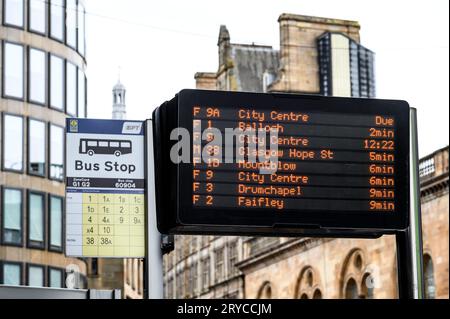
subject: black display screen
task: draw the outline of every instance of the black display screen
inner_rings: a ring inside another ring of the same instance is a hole
[[[154,115],[156,142],[155,146],[156,160],[156,166],[160,227],[162,232],[189,233],[287,235],[305,233],[321,235],[341,232],[382,233],[405,228],[408,222],[409,176],[409,105],[402,101],[338,98],[283,94],[262,94],[184,90],[176,98],[157,109]],[[189,161],[175,164],[169,154],[177,141],[169,141],[174,128],[185,129],[189,137],[189,145],[178,154]],[[233,130],[235,135],[225,135]],[[167,173],[166,180],[160,175]]]

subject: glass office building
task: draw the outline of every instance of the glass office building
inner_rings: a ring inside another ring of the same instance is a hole
[[[318,46],[321,94],[327,96],[353,97],[364,98],[376,98],[375,84],[374,63],[374,53],[347,36],[341,33],[337,33],[327,32],[318,38]]]
[[[64,254],[64,188],[65,169],[64,150],[65,137],[64,133],[65,117],[86,117],[86,83],[85,2],[80,0],[1,0],[0,49],[1,58],[0,135],[1,148],[0,197],[0,284],[58,287],[65,287],[66,268],[79,273],[82,279],[86,272],[86,264],[80,259],[66,258]]]

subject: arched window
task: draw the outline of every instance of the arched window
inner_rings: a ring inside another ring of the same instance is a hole
[[[299,278],[297,282],[296,293],[296,298],[303,299],[322,299],[322,294],[320,288],[319,278],[318,274],[314,271],[312,267],[308,266],[303,269],[300,273]]]
[[[258,293],[258,295],[257,299],[271,299],[272,297],[272,290],[270,282],[265,282],[260,289]]]
[[[347,282],[345,290],[345,298],[348,299],[358,299],[358,289],[356,281],[352,278],[350,278]]]
[[[322,299],[322,294],[320,289],[316,289],[313,296],[313,299]]]
[[[366,274],[365,274],[362,280],[361,287],[362,296],[360,297],[367,299],[373,299],[374,295],[374,281],[372,276],[368,273]]]
[[[369,266],[362,250],[360,249],[353,249],[347,256],[344,262],[341,274],[341,285],[342,297],[348,299],[374,299],[374,281],[375,279],[372,274]]]
[[[434,268],[432,259],[430,255],[426,254],[423,259],[424,263],[424,268],[425,298],[428,299],[435,299],[436,295],[436,291],[434,275]]]

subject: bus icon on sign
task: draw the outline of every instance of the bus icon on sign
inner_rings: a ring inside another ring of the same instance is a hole
[[[94,156],[95,154],[102,155],[114,155],[119,158],[121,155],[130,154],[132,153],[132,142],[127,140],[108,140],[86,139],[81,139],[80,142],[79,154],[86,154],[90,156]]]

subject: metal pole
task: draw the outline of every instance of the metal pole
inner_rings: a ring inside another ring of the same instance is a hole
[[[399,295],[399,299],[424,299],[423,267],[423,251],[422,228],[420,189],[419,162],[417,126],[417,113],[416,109],[412,108],[410,114],[410,213],[410,224],[409,229],[396,233]]]
[[[421,203],[420,177],[419,170],[418,130],[417,117],[417,111],[415,108],[411,108],[410,116],[411,134],[411,170],[410,168],[411,174],[411,195],[410,226],[410,233],[412,261],[414,281],[413,280],[414,290],[414,299],[423,299],[425,295],[424,293],[423,268],[423,243],[422,226]]]
[[[148,299],[163,299],[163,257],[161,247],[161,235],[157,228],[156,210],[155,187],[154,157],[153,140],[153,124],[151,119],[146,122],[146,156],[147,178],[146,198],[147,200],[147,243],[145,269],[146,297]]]
[[[410,242],[409,228],[406,230],[397,232],[396,236],[397,258],[398,280],[399,299],[414,299],[414,287],[412,283],[414,281],[412,269],[412,256],[410,253],[411,249]]]

